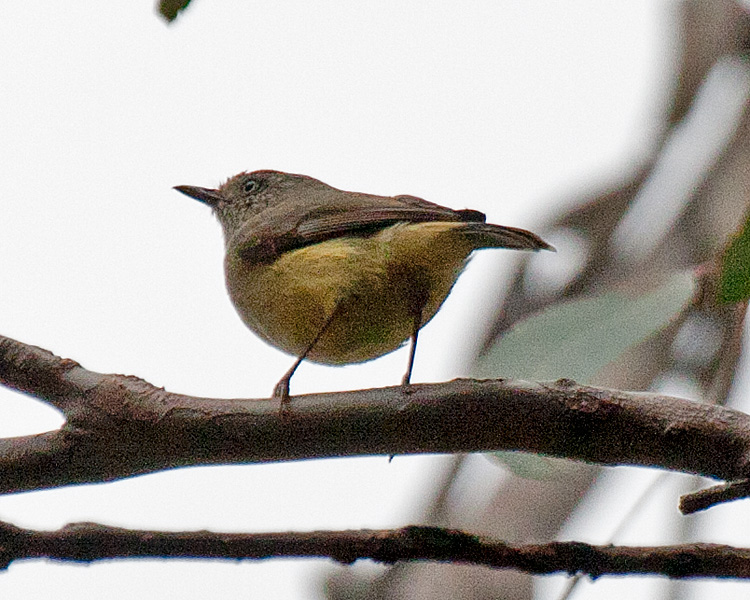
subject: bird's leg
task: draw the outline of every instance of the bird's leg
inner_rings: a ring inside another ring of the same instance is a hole
[[[280,413],[284,413],[285,409],[290,401],[290,381],[296,370],[315,346],[321,338],[333,321],[335,316],[338,314],[339,304],[334,310],[314,338],[275,386],[272,397],[280,399]]]
[[[410,338],[410,349],[407,370],[402,380],[402,390],[406,393],[408,393],[415,357],[419,331],[422,324],[422,318],[424,309],[428,296],[427,292],[421,292],[415,296],[413,305],[413,321],[412,332]],[[392,453],[389,457],[389,464],[396,457]]]
[[[421,310],[415,315],[413,328],[410,340],[410,349],[408,361],[407,370],[402,380],[402,387],[407,387],[409,386],[414,364],[416,348],[418,339],[418,334],[421,322]]]
[[[410,340],[410,349],[407,370],[402,380],[402,387],[407,389],[410,383],[415,357],[419,331],[422,324],[423,311],[427,301],[428,295],[425,291],[421,291],[414,296],[413,309],[413,326]]]

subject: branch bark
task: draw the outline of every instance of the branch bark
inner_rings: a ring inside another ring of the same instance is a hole
[[[35,531],[0,522],[0,569],[5,569],[16,559],[42,558],[84,562],[117,558],[186,558],[263,559],[275,557],[330,558],[347,565],[364,558],[388,564],[400,561],[426,560],[521,570],[532,574],[581,573],[596,577],[608,574],[659,574],[673,578],[704,577],[750,578],[750,549],[711,544],[690,544],[656,547],[635,547],[599,546],[575,542],[512,545],[459,531],[434,527],[411,526],[395,530],[324,531],[251,534],[197,532],[169,532],[122,529],[94,523],[74,523],[55,531]]]
[[[737,411],[661,395],[618,391],[577,385],[568,379],[546,384],[509,380],[460,380],[439,384],[412,385],[407,392],[397,387],[294,397],[290,415],[280,416],[277,401],[199,398],[170,393],[133,376],[95,373],[47,351],[0,336],[0,383],[48,402],[63,412],[67,421],[61,429],[38,435],[0,439],[0,494],[74,484],[100,482],[189,465],[232,464],[362,455],[519,450],[607,465],[636,465],[660,467],[725,480],[741,480],[750,476],[750,416]]]

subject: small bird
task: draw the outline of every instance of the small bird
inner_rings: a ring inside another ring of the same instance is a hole
[[[453,210],[407,194],[390,197],[343,191],[310,177],[269,170],[239,173],[217,189],[178,185],[175,189],[210,206],[223,228],[226,250],[224,263],[226,283],[231,300],[245,325],[267,342],[297,359],[276,385],[273,396],[281,401],[281,411],[289,401],[290,379],[303,360],[336,365],[359,363],[385,355],[411,340],[407,369],[401,384],[410,384],[419,330],[437,313],[475,249],[504,248],[527,250],[553,249],[530,231],[485,223],[485,214],[475,210]]]

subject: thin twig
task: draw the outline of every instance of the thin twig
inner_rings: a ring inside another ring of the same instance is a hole
[[[172,558],[263,559],[275,557],[305,557],[330,558],[345,564],[364,559],[390,564],[400,561],[424,560],[479,565],[495,568],[512,568],[535,574],[570,573],[582,572],[594,577],[610,574],[657,574],[673,578],[702,577],[750,578],[750,549],[710,544],[688,544],[658,547],[634,547],[598,546],[576,542],[513,545],[476,536],[461,531],[433,527],[411,526],[395,530],[324,531],[251,534],[196,532],[171,532],[122,529],[93,523],[74,523],[55,531],[34,531],[0,523],[0,568],[6,568],[13,560],[39,558],[84,562],[116,558]]]
[[[705,510],[715,505],[739,499],[750,497],[750,480],[746,480],[732,481],[692,493],[684,495],[681,499],[679,507],[681,512],[686,515]]]

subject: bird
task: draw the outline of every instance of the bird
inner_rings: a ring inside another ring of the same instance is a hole
[[[419,331],[437,313],[474,251],[490,247],[529,250],[555,250],[531,231],[487,223],[483,212],[469,209],[454,210],[411,195],[383,196],[340,190],[308,176],[271,170],[238,173],[216,189],[185,185],[174,186],[176,190],[211,207],[223,230],[225,245],[225,281],[231,301],[245,325],[267,343],[297,358],[275,387],[272,397],[279,399],[282,412],[290,400],[290,380],[303,360],[330,365],[361,363],[383,356],[410,342],[407,368],[401,383],[405,389],[410,385]]]

